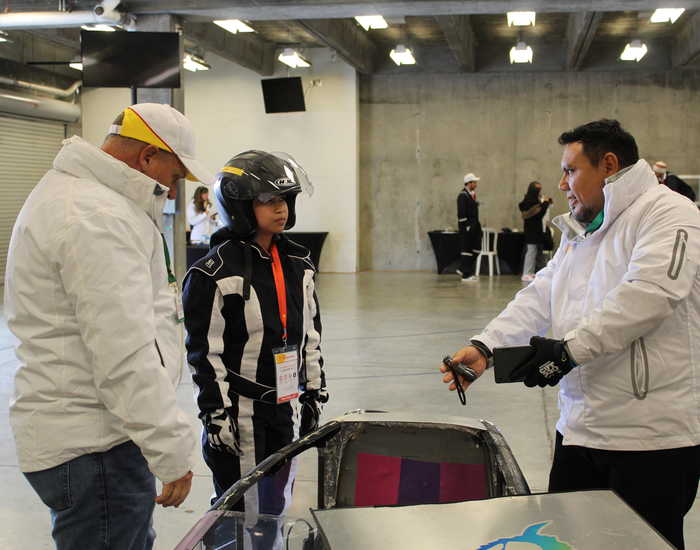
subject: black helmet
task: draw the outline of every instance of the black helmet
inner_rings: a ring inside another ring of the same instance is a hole
[[[265,202],[271,196],[282,196],[288,205],[288,216],[285,229],[291,229],[295,223],[295,205],[296,195],[303,191],[311,194],[313,189],[306,173],[291,156],[284,153],[251,150],[240,153],[229,160],[218,174],[214,187],[214,194],[218,207],[218,211],[227,227],[243,238],[249,237],[256,231],[257,223],[252,204],[255,199]]]

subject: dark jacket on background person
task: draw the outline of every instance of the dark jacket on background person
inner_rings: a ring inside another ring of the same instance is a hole
[[[463,249],[476,250],[480,250],[482,232],[479,220],[479,203],[472,196],[466,188],[459,193],[457,200],[458,220],[459,233],[463,235]]]
[[[535,186],[531,184],[523,200],[518,204],[524,220],[524,231],[526,244],[544,244],[544,233],[542,219],[551,203],[540,201],[540,190]]]
[[[668,172],[665,179],[663,183],[665,185],[670,189],[688,198],[695,203],[696,200],[696,195],[692,188],[683,180],[677,176],[669,172]]]

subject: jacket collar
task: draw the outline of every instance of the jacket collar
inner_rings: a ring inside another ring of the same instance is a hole
[[[167,196],[168,188],[142,173],[131,168],[126,164],[77,136],[73,136],[63,142],[63,146],[54,160],[53,166],[57,170],[71,175],[77,178],[89,179],[100,183],[129,199],[146,212],[159,228],[162,221],[162,212]]]
[[[601,234],[632,204],[644,193],[657,186],[658,182],[648,163],[642,158],[637,163],[620,171],[612,176],[606,179],[604,189],[604,220],[601,226],[596,232]],[[570,212],[556,217],[552,221],[569,240],[583,240],[585,236],[585,227],[573,219]]]

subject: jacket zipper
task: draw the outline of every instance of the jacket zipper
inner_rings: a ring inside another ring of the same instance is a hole
[[[640,400],[644,400],[648,394],[649,384],[649,368],[647,352],[643,337],[641,337],[632,343],[631,350],[631,380],[633,392],[636,399]],[[642,386],[641,389],[638,382],[638,374],[636,359],[638,347],[641,350]]]

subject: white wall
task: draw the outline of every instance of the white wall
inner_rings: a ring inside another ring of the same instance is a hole
[[[195,73],[184,71],[185,113],[195,127],[198,158],[213,172],[217,172],[233,155],[248,149],[288,152],[307,170],[316,190],[311,198],[301,195],[297,201],[297,231],[329,231],[322,253],[320,269],[326,272],[356,272],[358,265],[358,85],[355,70],[327,49],[315,49],[307,52],[312,64],[311,69],[283,71],[274,76],[302,76],[307,112],[272,114],[265,114],[259,74],[211,54],[206,55],[212,70]],[[83,122],[83,138],[96,145],[101,144],[109,126],[118,112],[130,104],[129,89],[88,89],[82,96]],[[196,185],[188,183],[187,196],[191,197]],[[321,87],[311,87],[311,80],[320,80]]]
[[[82,135],[85,140],[100,147],[113,121],[120,112],[131,104],[131,91],[126,88],[88,88],[83,91],[81,98],[82,120],[83,125]]]
[[[288,152],[307,170],[316,190],[311,198],[301,195],[297,201],[297,221],[294,231],[329,231],[321,257],[320,270],[327,272],[355,272],[358,264],[358,88],[355,70],[326,49],[310,50],[311,69],[284,71],[274,76],[302,76],[307,112],[271,114],[265,114],[259,74],[210,54],[206,57],[212,67],[210,71],[185,74],[185,113],[194,124],[198,141],[198,155],[206,165],[217,171],[234,155],[248,149]],[[311,87],[311,80],[321,79],[321,87]],[[187,189],[190,197],[196,184]]]

